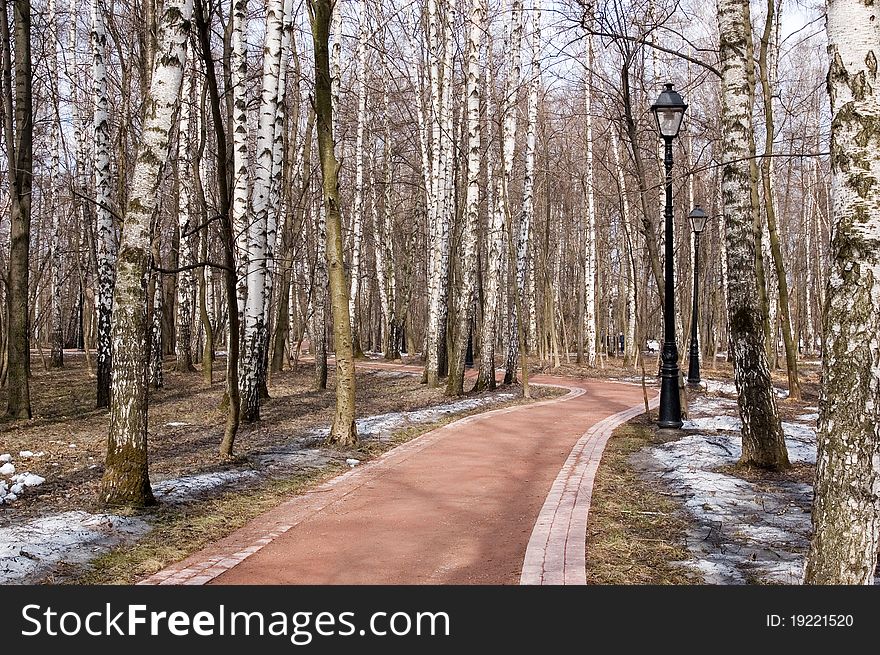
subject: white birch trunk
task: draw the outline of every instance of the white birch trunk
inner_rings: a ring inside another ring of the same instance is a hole
[[[250,170],[248,146],[248,116],[246,86],[248,68],[246,35],[248,27],[247,6],[248,0],[232,0],[231,71],[233,106],[232,126],[233,160],[233,185],[231,215],[236,244],[238,286],[237,287],[237,309],[241,317],[244,313],[247,295],[248,273],[248,230],[249,218],[248,214]]]
[[[752,115],[747,67],[752,56],[749,5],[741,0],[719,0],[718,8],[722,69],[722,110],[721,125],[723,137],[722,190],[728,263],[728,311],[731,341],[734,351],[734,374],[742,423],[742,464],[774,469],[787,467],[789,463],[765,350],[761,308],[757,293],[755,266],[755,240],[753,227],[749,162],[750,142],[753,137]]]
[[[93,122],[96,232],[97,288],[94,295],[97,314],[97,349],[98,407],[108,406],[112,351],[111,334],[111,321],[113,305],[113,293],[116,275],[117,237],[111,210],[110,146],[106,68],[105,58],[107,39],[103,13],[99,0],[91,0],[92,25],[91,36],[94,115]]]
[[[162,170],[169,155],[169,134],[185,68],[186,48],[193,4],[191,0],[166,0],[159,25],[157,53],[150,85],[140,146],[134,170],[121,238],[120,253],[114,297],[115,307],[112,334],[114,359],[108,444],[100,497],[104,503],[145,505],[153,502],[147,467],[147,370],[148,362],[146,277],[150,258],[152,218],[162,178]]]
[[[513,0],[511,10],[508,38],[509,50],[507,54],[509,62],[503,112],[503,133],[502,172],[498,197],[498,208],[508,229],[513,230],[511,219],[510,183],[512,179],[518,122],[517,102],[521,81],[521,49],[523,29],[523,0]],[[517,332],[515,307],[508,317],[507,330],[507,363],[504,382],[514,384],[517,380],[516,372]],[[505,267],[510,278],[509,267],[501,260],[500,265]],[[509,283],[516,284],[515,277]],[[509,284],[504,288],[511,290]],[[511,251],[508,256],[515,256]]]
[[[480,339],[481,343],[481,360],[476,390],[495,389],[495,348],[497,336],[497,327],[500,281],[505,239],[505,214],[503,173],[496,177],[497,155],[493,147],[494,133],[493,127],[496,114],[491,73],[493,69],[491,45],[487,50],[486,81],[486,114],[488,118],[487,182],[488,192],[487,200],[489,223],[486,234],[487,244],[487,264],[484,276],[484,292],[485,296]],[[510,17],[505,37],[503,57],[507,57],[510,49]],[[505,100],[503,107],[508,106]]]
[[[177,215],[179,234],[179,251],[178,266],[183,268],[194,264],[191,230],[191,169],[190,116],[193,99],[192,74],[185,72],[182,84],[178,131],[177,171],[178,175],[178,200]],[[183,270],[178,275],[176,292],[177,296],[176,341],[177,371],[188,372],[194,370],[192,363],[193,290],[195,285],[194,270]]]
[[[341,1],[337,0],[332,7],[331,25],[332,41],[330,46],[331,86],[331,97],[333,120],[333,134],[338,136],[338,121],[340,102],[341,76],[342,28],[342,20]]]
[[[595,278],[596,280],[596,223],[594,189],[593,138],[592,119],[592,39],[588,34],[585,58],[585,65],[587,73],[585,86],[586,150],[586,206],[587,214],[584,257],[584,287],[585,299],[584,336],[586,343],[586,364],[595,368],[597,355],[597,323]]]
[[[358,332],[357,303],[360,287],[360,271],[363,230],[363,217],[365,201],[364,184],[364,136],[367,107],[367,57],[368,23],[366,0],[360,0],[358,7],[360,20],[359,21],[357,53],[358,104],[355,153],[355,190],[352,214],[352,250],[349,301],[349,314],[351,318],[353,344],[356,352],[360,351],[360,341]]]
[[[541,5],[540,0],[533,0],[533,24],[531,50],[531,80],[529,86],[527,109],[527,124],[522,212],[516,258],[516,282],[520,298],[526,299],[526,283],[527,261],[530,257],[529,252],[531,225],[534,220],[534,184],[536,137],[538,113],[538,101],[541,82],[540,45],[541,32],[540,27]],[[508,355],[508,362],[517,362],[518,340],[511,337],[510,344],[511,351]],[[514,329],[524,329],[522,318],[518,317]],[[522,302],[523,307],[532,306]],[[535,335],[529,334],[530,340]]]
[[[150,386],[155,389],[159,389],[164,386],[163,367],[163,342],[162,335],[163,299],[162,278],[160,273],[154,272],[152,276],[152,298],[149,345],[149,374]]]
[[[467,130],[467,184],[464,221],[460,250],[461,254],[460,279],[455,300],[457,325],[453,333],[454,342],[449,364],[449,379],[446,392],[451,395],[459,395],[463,393],[465,361],[474,306],[473,300],[476,289],[476,269],[479,210],[480,159],[481,141],[479,80],[480,76],[480,57],[482,37],[485,27],[484,0],[471,0],[468,24],[467,73],[466,90]]]
[[[316,369],[316,389],[321,390],[326,389],[327,381],[326,303],[328,283],[328,277],[326,259],[326,221],[322,202],[319,209],[313,202],[312,211],[316,228],[316,255],[313,285],[313,302],[314,308],[312,326],[313,347]]]
[[[262,84],[256,147],[256,161],[252,200],[252,214],[248,227],[247,294],[244,317],[244,345],[241,378],[242,418],[246,421],[257,421],[259,417],[261,383],[266,379],[260,374],[265,369],[266,347],[268,343],[267,306],[269,246],[269,217],[270,213],[269,198],[272,183],[275,124],[278,111],[278,93],[283,25],[283,0],[269,0],[267,12]]]
[[[805,568],[805,582],[816,584],[873,584],[880,530],[880,368],[876,365],[880,358],[880,129],[880,82],[877,71],[880,26],[874,5],[860,0],[829,0],[826,5],[829,60],[828,86],[832,112],[831,165],[832,236],[825,317],[825,336],[818,432],[817,474],[813,510],[813,537]]]

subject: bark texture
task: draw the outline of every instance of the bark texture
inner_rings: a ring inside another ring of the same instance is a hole
[[[877,364],[880,359],[880,81],[877,74],[877,52],[880,42],[880,25],[875,4],[858,0],[828,0],[827,27],[830,61],[828,84],[832,115],[831,160],[832,239],[831,264],[826,290],[823,367],[818,434],[817,474],[812,518],[813,536],[804,571],[807,584],[872,584],[876,567],[880,526],[880,369]]]
[[[735,353],[734,374],[742,423],[742,451],[741,464],[780,470],[789,466],[789,462],[764,345],[763,312],[757,294],[755,267],[754,205],[751,198],[750,145],[753,135],[749,77],[746,65],[752,55],[748,0],[719,0],[718,9],[722,71],[722,117],[723,147],[722,190],[728,263],[728,303],[730,338]]]
[[[147,458],[147,369],[148,363],[146,279],[150,257],[152,217],[162,178],[162,170],[169,155],[169,134],[182,83],[193,0],[166,0],[159,25],[158,45],[145,114],[146,119],[134,171],[121,239],[117,278],[114,294],[115,311],[112,332],[114,352],[109,434],[104,474],[100,491],[100,502],[111,505],[127,504],[140,506],[154,503],[149,481]]]

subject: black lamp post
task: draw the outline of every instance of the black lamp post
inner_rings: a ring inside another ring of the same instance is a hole
[[[658,427],[676,429],[682,426],[679,390],[679,380],[678,353],[675,341],[675,326],[673,220],[672,179],[673,156],[672,141],[678,135],[687,106],[682,97],[671,84],[666,84],[658,99],[651,107],[656,119],[659,131],[664,141],[665,190],[666,194],[665,209],[665,253],[664,316],[664,340],[661,357],[661,388]]]
[[[693,302],[691,324],[689,363],[687,383],[691,386],[698,386],[700,382],[700,361],[698,334],[698,314],[699,255],[700,235],[705,228],[708,217],[698,204],[690,213],[689,217],[694,234],[694,260],[693,265],[694,273],[692,298]]]

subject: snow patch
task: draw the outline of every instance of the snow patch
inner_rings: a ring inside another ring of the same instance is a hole
[[[12,481],[20,483],[27,487],[39,486],[45,482],[45,478],[38,475],[28,472],[16,475],[12,477]]]
[[[220,487],[232,486],[246,481],[250,482],[260,476],[256,470],[232,470],[191,475],[160,481],[153,485],[153,493],[158,501],[173,504],[180,504]]]
[[[819,417],[819,413],[807,413],[796,416],[796,420],[809,422],[812,421],[817,421]]]
[[[358,435],[362,438],[375,438],[381,441],[390,439],[393,432],[401,428],[408,426],[435,422],[449,415],[471,410],[487,405],[503,402],[515,398],[514,394],[508,393],[497,393],[490,396],[458,400],[418,410],[402,412],[393,412],[357,419],[356,424]],[[325,438],[329,433],[329,428],[323,428],[310,432],[309,437]]]
[[[7,463],[12,461],[12,455],[8,453],[3,453],[5,454],[0,454],[0,462]]]
[[[346,464],[353,468],[359,464],[360,464],[360,460],[353,458],[348,458],[345,460]]]
[[[704,379],[706,390],[711,393],[717,393],[736,396],[737,391],[734,383],[730,382],[708,379]]]
[[[168,427],[183,427],[189,425],[189,424],[185,422],[173,421],[174,422],[169,422],[165,424]]]
[[[141,519],[105,514],[93,514],[83,511],[72,511],[39,518],[20,525],[0,528],[0,584],[28,584],[39,582],[60,563],[71,565],[86,565],[94,558],[123,542],[131,541],[147,532],[150,527]]]
[[[690,429],[714,431],[722,431],[739,432],[742,427],[741,421],[738,417],[726,415],[715,415],[717,416],[701,417],[683,421],[683,429]]]
[[[0,475],[11,475],[15,473],[16,469],[14,465],[9,462],[5,462],[0,468]]]

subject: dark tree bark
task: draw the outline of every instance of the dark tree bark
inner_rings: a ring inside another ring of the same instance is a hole
[[[29,384],[30,367],[29,320],[29,264],[33,143],[32,74],[30,35],[31,25],[30,0],[13,0],[13,21],[15,36],[15,70],[13,91],[13,82],[7,7],[6,0],[0,0],[0,39],[2,43],[2,88],[10,196],[11,200],[7,303],[7,359],[6,380],[8,387],[7,416],[19,419],[31,419]]]

